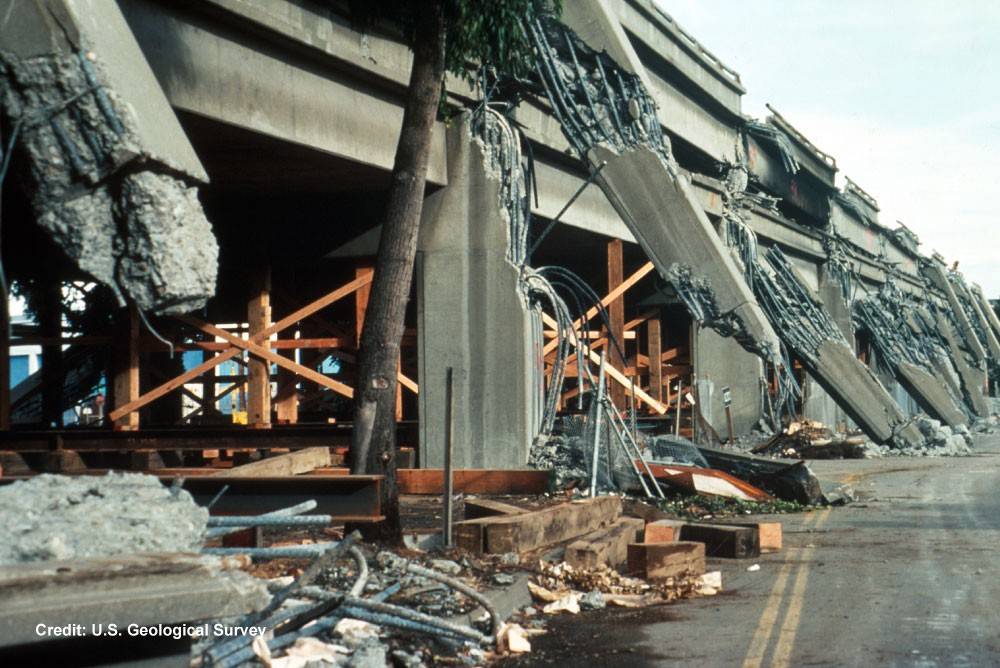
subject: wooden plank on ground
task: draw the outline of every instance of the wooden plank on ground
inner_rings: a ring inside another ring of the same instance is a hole
[[[760,549],[760,553],[773,553],[780,552],[783,546],[782,531],[782,526],[780,522],[763,522],[751,523],[737,522],[731,524],[734,526],[749,527],[758,529]]]
[[[687,523],[681,528],[681,541],[695,541],[705,544],[706,554],[711,557],[732,558],[752,558],[760,556],[760,546],[759,531],[755,527],[747,526],[719,525]]]
[[[627,562],[628,545],[642,540],[645,523],[641,518],[620,517],[609,527],[587,534],[570,544],[566,549],[564,560],[575,568],[583,568],[592,569],[605,565],[618,569],[622,568]]]
[[[671,542],[680,540],[681,530],[685,523],[679,520],[664,519],[647,523],[645,527],[643,542],[648,543],[652,543]]]
[[[621,515],[621,498],[616,496],[605,496],[571,502],[516,516],[487,518],[473,521],[484,525],[484,550],[489,553],[527,552],[538,548],[569,540],[606,526],[616,520]]]
[[[489,517],[518,515],[529,511],[514,505],[490,499],[466,499],[464,505],[464,516],[466,520],[479,519]]]
[[[631,575],[650,580],[656,580],[686,576],[699,576],[705,573],[705,545],[698,542],[667,542],[663,543],[635,543],[628,546],[627,571]]]
[[[257,477],[265,476],[269,477],[293,475],[312,472],[317,469],[330,466],[331,462],[330,450],[326,447],[312,447],[269,458],[264,459],[217,472],[212,475],[220,476]]]

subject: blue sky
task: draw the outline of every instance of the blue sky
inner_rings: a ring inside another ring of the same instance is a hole
[[[833,1],[807,0],[657,0],[658,4],[701,43],[739,73],[748,92],[743,101],[744,113],[763,118],[768,102],[819,147],[837,158],[840,184],[845,174],[880,201],[882,223],[893,227],[899,219],[920,236],[923,252],[938,251],[950,262],[957,260],[967,279],[980,283],[990,298],[1000,297],[1000,248],[996,194],[1000,186],[1000,3],[981,0],[957,0],[949,3],[924,0]]]

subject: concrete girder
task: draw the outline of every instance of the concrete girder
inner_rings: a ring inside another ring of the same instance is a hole
[[[764,350],[776,353],[779,349],[777,336],[746,284],[729,251],[723,244],[697,201],[686,178],[668,170],[661,157],[643,146],[621,155],[604,146],[597,145],[590,150],[587,158],[594,169],[606,164],[596,180],[661,275],[668,280],[676,266],[688,266],[707,281],[713,293],[718,311],[734,317],[743,327],[746,335]]]
[[[706,281],[713,293],[719,312],[738,322],[746,343],[748,339],[766,355],[775,356],[778,350],[778,339],[746,284],[732,257],[721,241],[694,195],[690,182],[681,174],[675,162],[643,145],[635,146],[621,153],[602,143],[591,146],[583,158],[588,161],[592,170],[602,170],[595,179],[662,277],[669,280],[678,268],[690,267],[696,278]],[[654,89],[652,82],[617,18],[604,0],[580,0],[566,5],[562,18],[563,23],[594,50],[609,55],[619,68],[636,76],[648,94]]]
[[[899,407],[870,369],[860,362],[844,342],[830,340],[821,344],[814,359],[803,359],[804,364],[811,375],[817,382],[858,425],[870,438],[879,443],[892,443],[900,447],[917,447],[923,444],[925,439],[915,424],[908,420]]]

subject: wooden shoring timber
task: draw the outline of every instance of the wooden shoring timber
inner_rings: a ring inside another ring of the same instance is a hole
[[[165,395],[224,362],[240,355],[244,349],[234,346],[201,364],[144,394],[135,400],[112,411],[108,417],[112,422],[132,412]],[[364,276],[355,279],[335,290],[302,307],[268,327],[250,339],[247,343],[258,345],[266,341],[271,335],[281,331],[354,292],[371,281],[371,276]]]
[[[661,321],[657,318],[651,318],[646,322],[647,348],[648,356],[645,364],[649,367],[649,385],[651,395],[659,401],[663,399],[663,368],[661,360]],[[649,360],[655,360],[656,364],[650,364]]]
[[[320,353],[327,352],[327,350],[337,349],[337,355],[341,360],[355,365],[358,359],[352,354],[339,348],[351,347],[356,350],[356,340],[348,337],[339,326],[318,314],[313,314],[311,317],[314,322],[340,339],[330,339],[336,344],[326,346],[318,345],[313,347],[321,348]],[[397,373],[397,380],[402,386],[415,394],[419,394],[419,384],[404,374],[401,369]],[[355,307],[357,317],[363,318],[366,309],[359,308],[356,300]],[[408,338],[416,336],[409,330],[405,330],[403,343],[406,343]],[[361,321],[357,321],[358,328],[353,336],[359,337]],[[291,298],[286,294],[275,290],[286,301]],[[366,275],[366,271],[356,271],[359,277]],[[315,341],[323,341],[323,339],[307,339]],[[350,342],[355,344],[349,347]]]
[[[616,496],[601,496],[557,505],[531,512],[515,515],[491,517],[455,523],[456,541],[460,547],[476,552],[499,554],[512,552],[520,553],[572,539],[597,530],[616,521],[621,514],[622,505],[621,498]]]
[[[335,349],[346,346],[352,342],[348,339],[332,337],[318,338],[280,339],[267,341],[268,348],[282,350],[315,349]],[[173,344],[174,351],[192,351],[219,352],[228,350],[232,347],[227,342],[209,341],[190,341]],[[140,341],[140,352],[168,352],[168,346],[155,339],[145,338]]]
[[[247,425],[252,428],[269,428],[271,411],[270,365],[266,358],[251,357],[248,361],[247,404]],[[271,321],[270,290],[270,269],[265,269],[257,279],[247,302],[247,311],[248,333],[250,338],[267,329]],[[275,355],[279,359],[287,358]]]
[[[632,287],[653,270],[652,262],[647,262],[618,286],[609,292],[600,302],[601,306],[606,307]],[[588,310],[584,315],[573,323],[572,329],[578,330],[596,316],[600,310],[596,305]],[[543,346],[543,355],[547,355],[558,346],[558,342],[554,339]],[[558,325],[550,319],[550,327],[558,330]]]
[[[634,390],[636,400],[645,404],[661,415],[665,414],[669,410],[667,406],[653,398],[637,386]],[[627,395],[633,393],[633,387],[630,379],[613,367],[607,366],[606,371],[607,376],[613,381],[624,387]],[[596,365],[600,365],[600,357],[592,349],[588,349],[588,359]],[[555,321],[544,312],[542,315],[543,321],[551,326],[556,326]],[[575,342],[576,338],[574,334],[570,332],[571,339]]]
[[[612,346],[607,355],[608,365],[626,373],[625,344],[624,340],[625,308],[623,293],[611,301],[607,306],[609,341],[612,337],[619,345]],[[611,239],[607,245],[607,267],[608,293],[612,292],[621,285],[624,280],[624,273],[623,242],[619,239]],[[625,405],[625,395],[623,388],[619,385],[614,384],[609,387],[611,400],[616,405]]]
[[[331,463],[330,449],[326,447],[313,447],[294,451],[289,453],[267,458],[215,472],[214,476],[261,477],[288,476],[308,473],[320,468],[330,467]]]
[[[454,469],[454,493],[493,495],[512,494],[533,495],[547,493],[550,488],[551,471],[534,469]],[[444,471],[440,468],[399,468],[397,472],[397,482],[400,493],[416,495],[440,495],[444,488]],[[349,468],[324,468],[316,470],[315,474],[349,474]]]
[[[175,318],[208,334],[222,338],[238,348],[245,350],[255,356],[289,370],[309,380],[349,398],[353,398],[353,388],[330,378],[308,367],[301,365],[273,352],[268,348],[241,338],[219,328],[188,315],[180,315]]]
[[[607,340],[606,333],[599,330],[587,330],[585,331],[578,331],[577,334],[579,337],[595,341],[594,347],[597,347],[599,341],[600,345],[604,345]],[[626,330],[623,336],[623,340],[633,340],[637,338],[636,332]],[[542,333],[549,338],[553,338],[557,335],[555,330],[547,329]]]
[[[140,329],[138,312],[134,304],[130,304],[127,308],[119,312],[120,321],[117,326],[118,341],[111,351],[113,376],[112,396],[115,408],[129,403],[137,399],[140,393],[139,352],[138,346]],[[139,428],[139,412],[132,412],[113,422],[115,430],[134,430]]]

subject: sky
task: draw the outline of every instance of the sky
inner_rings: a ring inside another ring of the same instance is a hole
[[[846,175],[879,201],[881,223],[893,228],[900,220],[920,237],[922,253],[940,252],[950,264],[957,259],[965,278],[981,285],[989,298],[1000,298],[1000,211],[996,207],[1000,190],[1000,19],[1000,3],[984,0],[867,0],[656,0],[657,4],[726,65],[737,71],[747,92],[743,99],[743,112],[763,119],[768,102],[819,148],[837,159],[839,186]]]

